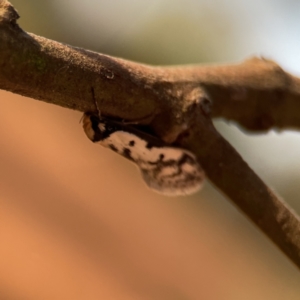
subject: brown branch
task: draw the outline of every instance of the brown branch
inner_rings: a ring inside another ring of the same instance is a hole
[[[298,113],[300,108],[300,79],[287,73],[279,66],[275,62],[261,58],[252,58],[239,65],[231,66],[218,66],[202,67],[199,71],[198,77],[201,78],[201,83],[207,90],[214,101],[213,116],[233,120],[247,129],[257,131],[273,129],[300,129],[300,114]]]
[[[213,183],[221,190],[266,234],[271,238],[276,245],[280,247],[283,252],[290,257],[295,264],[300,268],[300,219],[291,208],[278,197],[274,193],[271,189],[267,187],[236,151],[215,129],[209,117],[205,117],[202,113],[202,116],[195,119],[190,135],[182,136],[179,141],[182,146],[187,147],[196,154],[199,161],[205,170],[206,174]]]
[[[299,128],[300,120],[300,80],[285,72],[276,63],[262,59],[252,59],[238,65],[226,66],[153,67],[135,63],[69,46],[24,32],[16,24],[17,14],[7,1],[0,0],[0,88],[33,98],[81,111],[95,110],[90,88],[94,89],[97,102],[103,114],[116,116],[128,120],[140,120],[150,125],[161,138],[191,150],[196,154],[209,179],[218,187],[266,233],[292,260],[300,268],[300,223],[298,218],[260,179],[243,160],[237,152],[220,136],[211,123],[208,102],[212,101],[212,116],[233,120],[250,130],[265,130],[271,128]]]

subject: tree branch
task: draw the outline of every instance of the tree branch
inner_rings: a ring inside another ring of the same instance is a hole
[[[196,118],[190,135],[183,136],[178,140],[182,146],[187,147],[196,154],[209,179],[233,201],[264,233],[268,235],[295,264],[300,268],[300,219],[292,209],[269,188],[262,181],[235,150],[215,129],[209,117],[205,118]]]
[[[254,58],[238,65],[220,66],[152,67],[69,46],[24,32],[16,23],[18,16],[12,6],[5,0],[0,0],[0,88],[29,97],[80,111],[95,111],[91,90],[94,89],[97,101],[102,113],[128,120],[138,120],[152,127],[158,136],[168,142],[187,148],[196,154],[209,179],[220,189],[277,244],[296,265],[300,268],[300,221],[293,211],[269,189],[244,161],[241,157],[215,129],[212,124],[211,117],[220,117],[235,121],[247,129],[260,131],[275,128],[300,128],[300,79],[285,72],[275,63],[264,59]],[[210,101],[212,105],[210,114]]]

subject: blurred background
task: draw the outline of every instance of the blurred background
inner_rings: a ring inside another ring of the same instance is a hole
[[[216,189],[207,180],[202,191],[190,197],[169,198],[158,195],[147,189],[135,167],[129,162],[110,151],[93,144],[87,139],[79,122],[81,113],[1,91],[0,127],[0,300],[97,299],[179,299],[239,300],[256,299],[300,299],[300,272],[265,236]],[[151,64],[231,63],[238,62],[255,55],[273,59],[289,72],[300,76],[300,2],[295,0],[255,0],[249,1],[227,0],[154,0],[150,1],[124,0],[117,1],[101,0],[10,0],[21,16],[19,23],[24,30],[65,43],[124,58]],[[288,131],[256,135],[245,133],[235,125],[216,120],[216,126],[267,184],[286,200],[299,214],[300,133]]]

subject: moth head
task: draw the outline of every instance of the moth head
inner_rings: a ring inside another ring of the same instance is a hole
[[[107,135],[107,130],[105,122],[101,121],[101,120],[97,114],[86,112],[84,114],[82,119],[83,125],[84,130],[89,139],[94,142],[100,141],[104,139]]]

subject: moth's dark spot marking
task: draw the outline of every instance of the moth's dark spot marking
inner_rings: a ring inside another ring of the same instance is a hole
[[[164,159],[165,155],[164,154],[160,154],[159,160],[162,161]]]
[[[127,148],[123,148],[123,156],[131,160],[132,160],[131,154],[131,150]]]
[[[183,164],[188,163],[192,165],[195,165],[196,163],[194,159],[190,156],[186,154],[183,154],[179,161],[178,160],[178,165],[182,166]]]
[[[129,146],[133,147],[135,145],[135,141],[133,140],[132,139],[129,143]]]
[[[117,152],[118,152],[118,149],[114,146],[116,145],[110,144],[109,143],[109,148],[114,151]]]
[[[153,148],[153,144],[152,144],[148,142],[146,145],[146,148],[149,149]]]

